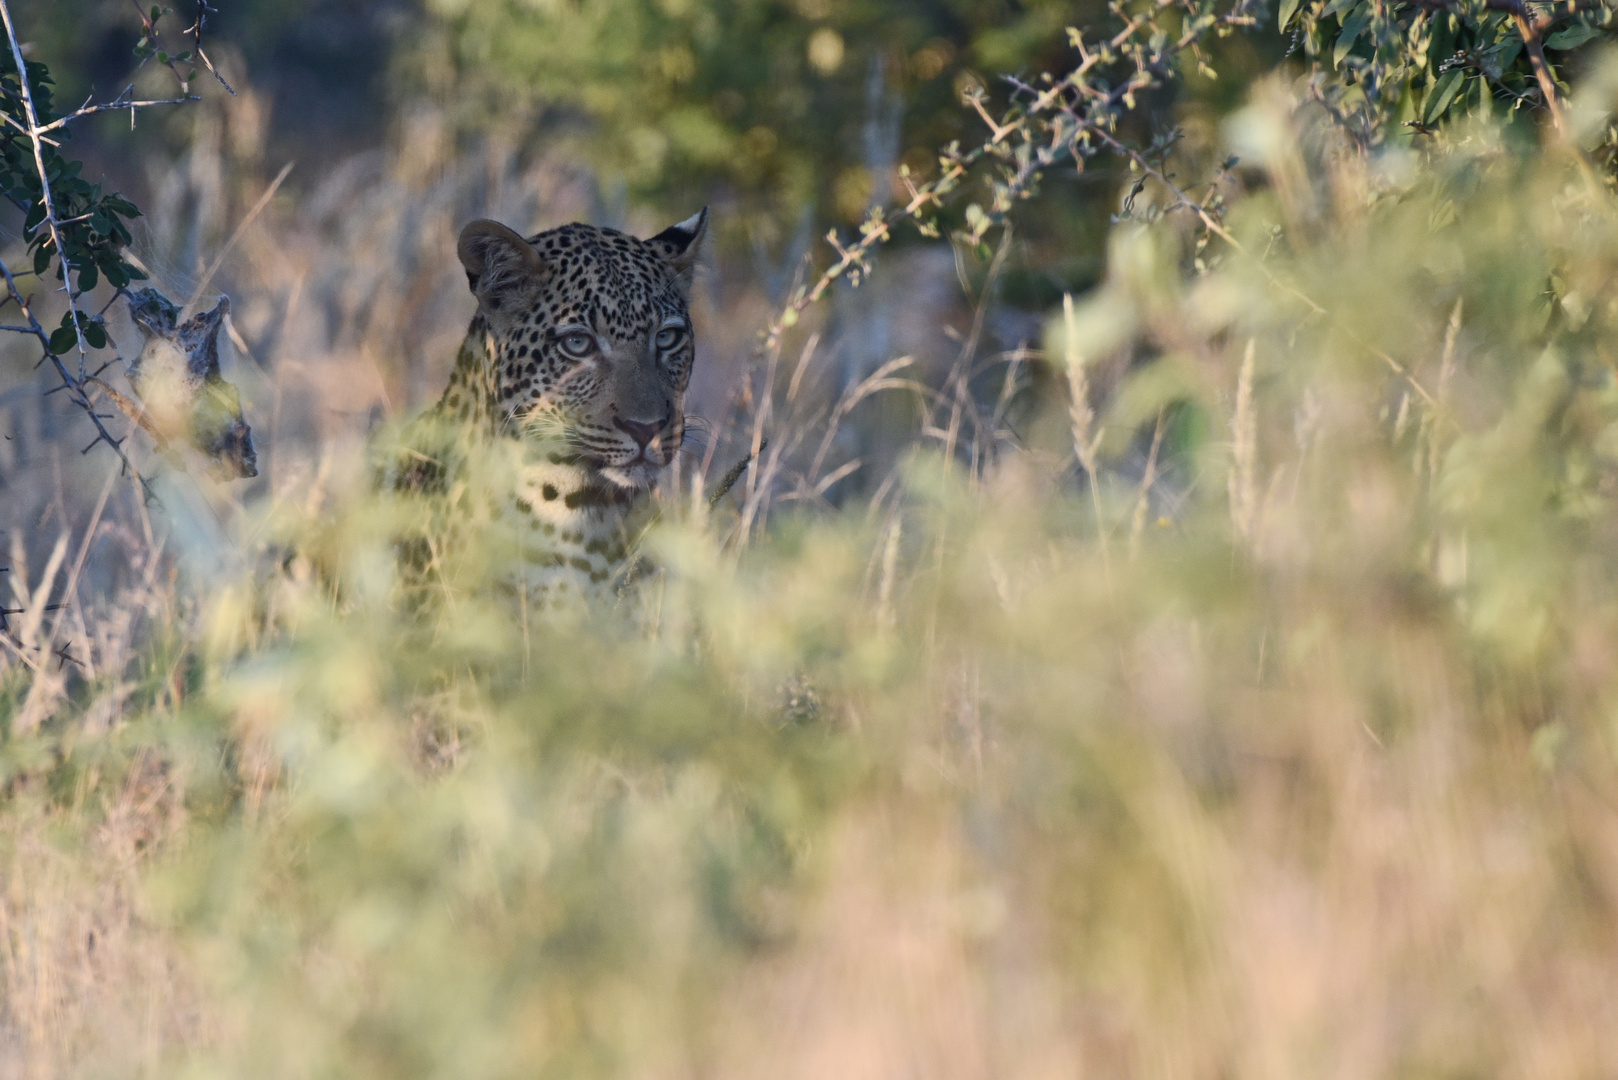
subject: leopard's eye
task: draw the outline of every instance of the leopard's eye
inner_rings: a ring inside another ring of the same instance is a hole
[[[590,356],[595,350],[595,341],[591,335],[582,331],[575,331],[562,336],[559,343],[562,352],[571,357],[580,359]]]
[[[655,343],[660,350],[670,350],[682,343],[686,335],[686,329],[677,325],[662,329],[656,336]]]

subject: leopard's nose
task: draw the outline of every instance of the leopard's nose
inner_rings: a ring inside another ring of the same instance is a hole
[[[614,417],[614,425],[632,436],[641,448],[645,448],[667,423],[667,417],[655,422],[646,423]]]

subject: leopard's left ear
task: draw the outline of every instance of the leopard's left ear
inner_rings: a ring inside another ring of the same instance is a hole
[[[708,208],[704,207],[698,213],[650,238],[645,242],[659,253],[675,271],[677,281],[683,293],[689,294],[708,220]]]

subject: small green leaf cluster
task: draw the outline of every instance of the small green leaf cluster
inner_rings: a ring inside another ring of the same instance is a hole
[[[190,63],[194,58],[194,52],[188,49],[171,54],[161,46],[156,25],[163,17],[174,13],[174,8],[152,5],[142,20],[142,33],[133,49],[133,54],[137,60],[155,59],[158,64],[171,67],[179,75],[178,69],[174,65]],[[180,76],[183,86],[196,77],[197,71],[193,68],[185,76]]]
[[[1326,79],[1328,99],[1351,120],[1361,143],[1374,144],[1412,132],[1425,133],[1451,115],[1503,113],[1512,115],[1544,108],[1547,98],[1534,69],[1534,50],[1546,50],[1547,76],[1560,93],[1567,90],[1559,69],[1577,52],[1603,40],[1617,8],[1611,4],[1531,9],[1512,0],[1437,0],[1431,3],[1383,3],[1378,0],[1281,0],[1277,27],[1293,35],[1293,44]]]
[[[76,275],[74,293],[89,293],[104,279],[117,290],[148,276],[124,258],[123,251],[132,239],[125,221],[141,216],[134,203],[81,177],[83,163],[64,156],[58,144],[69,136],[66,126],[54,129],[49,137],[39,136],[38,155],[49,181],[56,226],[51,228],[33,140],[28,137],[29,120],[21,81],[9,51],[0,49],[0,192],[24,214],[23,234],[31,254],[33,274],[43,277],[55,265],[55,277],[63,280],[70,268]],[[45,64],[25,60],[28,83],[39,123],[44,126],[52,121],[53,81]],[[60,355],[78,346],[72,311],[50,338],[51,351]],[[88,346],[103,348],[107,339],[100,321],[78,316]]]

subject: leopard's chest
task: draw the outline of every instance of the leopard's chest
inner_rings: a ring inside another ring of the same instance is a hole
[[[609,595],[621,576],[640,517],[640,499],[604,486],[580,467],[541,459],[521,465],[510,498],[507,518],[517,525],[519,559],[512,576],[530,602],[548,605],[580,598],[593,601]]]
[[[631,555],[632,542],[645,523],[649,505],[646,494],[616,488],[592,470],[560,458],[555,450],[509,438],[476,438],[474,429],[423,422],[405,434],[404,453],[392,454],[379,479],[380,486],[412,499],[419,512],[419,525],[400,537],[401,566],[413,587],[433,581],[450,588],[491,581],[518,594],[529,611],[611,603]]]

